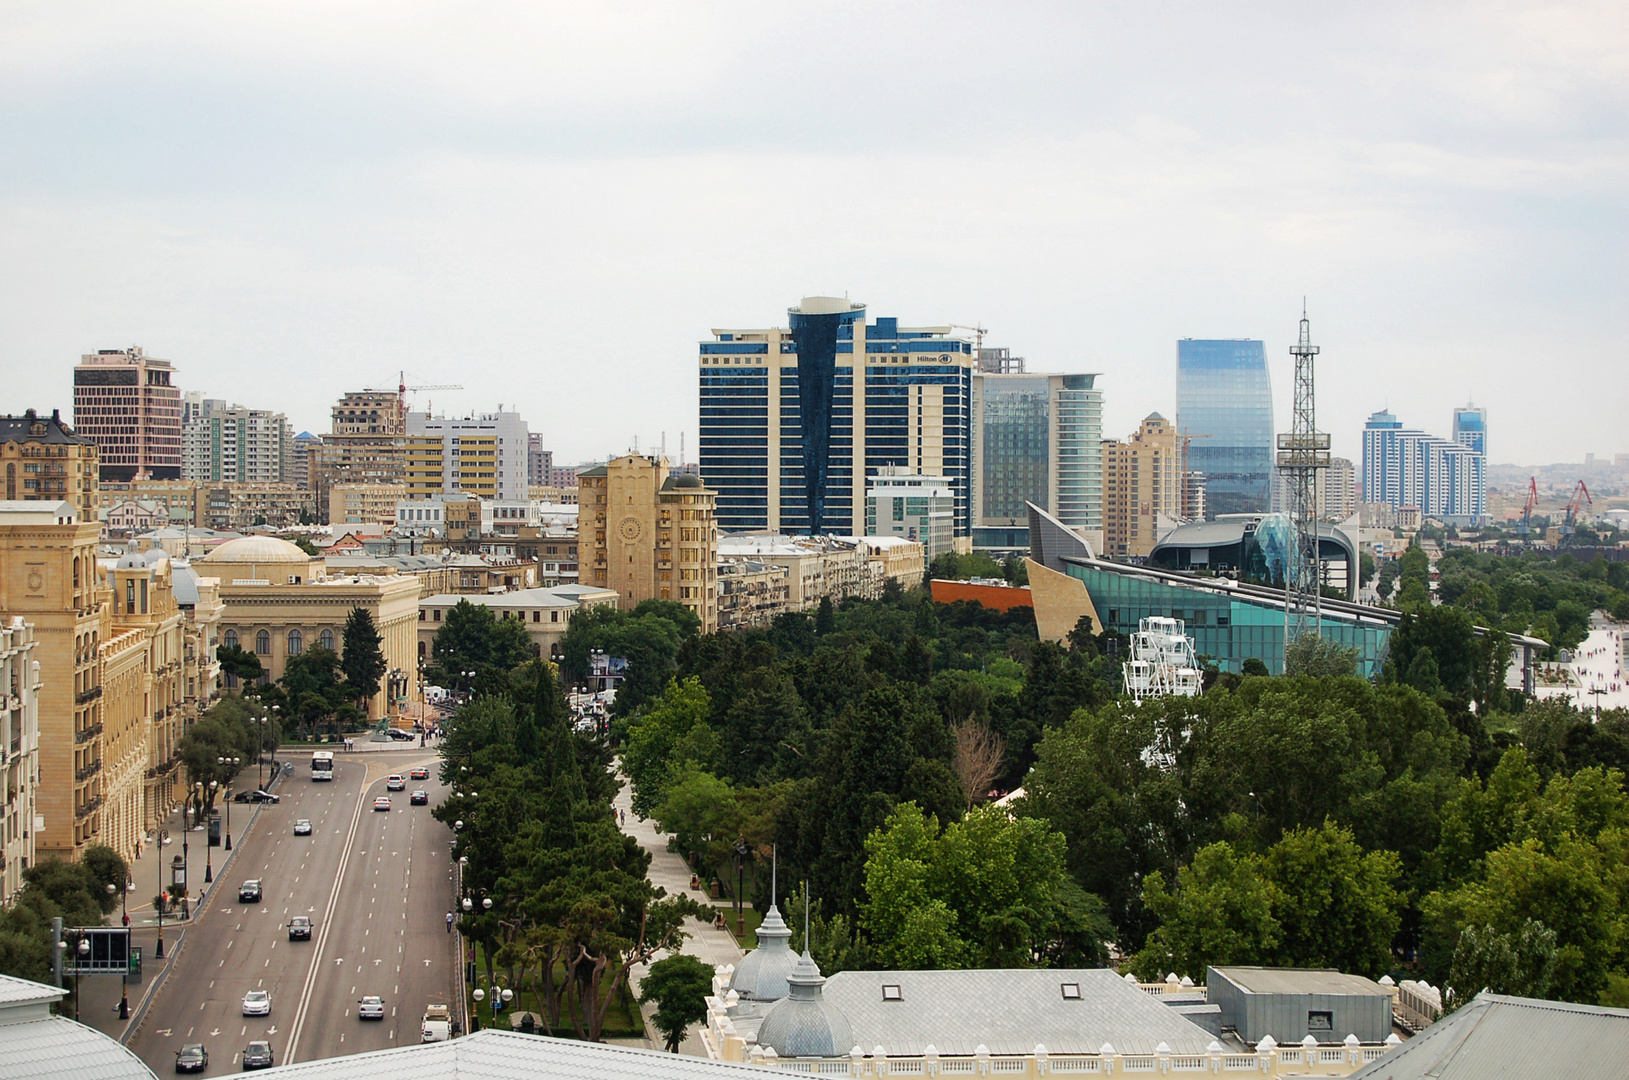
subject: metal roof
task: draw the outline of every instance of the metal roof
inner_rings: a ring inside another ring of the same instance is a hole
[[[1629,1010],[1496,995],[1484,992],[1467,1004],[1375,1062],[1351,1074],[1350,1080],[1525,1080],[1532,1077],[1565,1077],[1569,1080],[1620,1080],[1629,1074]]]
[[[8,975],[0,975],[0,1007],[14,1005],[33,1003],[53,1003],[66,996],[66,991],[58,988]]]
[[[269,1077],[309,1077],[322,1080],[578,1080],[714,1080],[721,1076],[741,1076],[748,1070],[763,1076],[759,1068],[660,1052],[487,1029],[453,1040],[303,1062],[267,1070],[262,1075]]]
[[[1212,969],[1246,992],[1260,994],[1312,994],[1390,996],[1390,991],[1377,983],[1361,976],[1347,974],[1333,969],[1287,968],[1242,967],[1216,967]]]
[[[891,1055],[921,1055],[930,1043],[941,1055],[972,1055],[981,1043],[992,1054],[1027,1054],[1043,1043],[1051,1054],[1096,1053],[1108,1042],[1120,1053],[1149,1054],[1163,1041],[1176,1054],[1202,1054],[1214,1036],[1157,999],[1128,984],[1108,969],[976,969],[932,971],[843,971],[830,977],[823,988],[824,1001],[840,1009],[851,1025],[855,1042],[869,1052],[879,1044]],[[899,986],[900,1000],[883,1001],[882,986]],[[1078,984],[1080,998],[1065,999],[1062,984]]]
[[[63,1017],[45,1016],[17,1022],[0,1022],[0,1080],[156,1080],[153,1071],[132,1052],[115,1040],[92,1028]]]
[[[562,596],[555,589],[539,587],[502,593],[476,594],[437,594],[420,600],[420,607],[455,607],[459,601],[468,601],[472,604],[499,609],[526,608],[575,608],[580,605],[576,599],[568,595]]]

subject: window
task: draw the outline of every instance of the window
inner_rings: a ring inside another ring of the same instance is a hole
[[[335,640],[332,630],[328,629],[324,629],[320,632],[319,641],[322,648],[333,651]]]
[[[1066,1000],[1081,1000],[1081,994],[1080,985],[1076,983],[1061,983],[1061,996]]]
[[[263,629],[257,632],[255,642],[255,652],[260,655],[269,655],[270,651],[270,636],[268,631]]]
[[[1310,1033],[1320,1031],[1327,1032],[1333,1028],[1331,1011],[1308,1011],[1307,1027]]]
[[[287,639],[287,655],[291,656],[300,655],[303,651],[303,637],[302,632],[296,629],[288,632]]]
[[[882,987],[882,999],[885,1001],[903,1001],[901,985],[896,984],[884,984]]]
[[[235,649],[239,648],[239,637],[235,629],[227,629],[222,636],[222,646],[228,649]]]

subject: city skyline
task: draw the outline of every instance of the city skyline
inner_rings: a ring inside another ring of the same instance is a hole
[[[1385,407],[1436,417],[1471,399],[1503,419],[1494,460],[1529,464],[1616,453],[1612,422],[1629,406],[1629,380],[1614,378],[1625,333],[1623,79],[1611,42],[1629,36],[1624,11],[1518,6],[1449,12],[1400,5],[1349,11],[898,7],[803,12],[720,6],[618,13],[513,6],[455,18],[412,5],[386,19],[338,10],[290,21],[260,7],[105,13],[94,21],[57,7],[0,15],[0,132],[14,151],[0,177],[0,231],[11,257],[0,273],[1,361],[19,408],[66,408],[69,372],[80,353],[137,343],[177,364],[180,385],[288,415],[296,430],[321,431],[322,403],[358,386],[393,385],[397,370],[471,389],[430,395],[450,413],[516,407],[567,461],[696,431],[691,349],[708,325],[751,325],[795,296],[846,293],[928,323],[976,323],[1039,370],[1102,372],[1106,431],[1129,431],[1150,411],[1175,416],[1170,341],[1186,337],[1262,339],[1283,414],[1298,303],[1306,294],[1323,352],[1320,419],[1341,455],[1356,457],[1364,417]],[[846,35],[906,42],[934,64],[883,73]],[[617,386],[617,413],[551,408]],[[133,52],[144,57],[140,78],[106,79]]]

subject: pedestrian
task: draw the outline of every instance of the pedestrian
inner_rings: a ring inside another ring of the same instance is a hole
[[[447,931],[450,935],[455,919],[455,914],[450,911],[446,913],[446,921]]]

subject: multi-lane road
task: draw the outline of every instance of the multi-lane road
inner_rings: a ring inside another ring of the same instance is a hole
[[[457,937],[447,932],[445,916],[454,899],[449,830],[428,813],[444,796],[433,752],[417,749],[338,755],[332,782],[312,782],[307,761],[296,761],[296,772],[280,787],[281,803],[264,807],[250,832],[241,838],[229,872],[217,877],[206,911],[188,929],[173,971],[159,991],[129,1046],[158,1073],[169,1073],[181,1044],[201,1041],[210,1053],[210,1075],[240,1072],[241,1051],[251,1039],[269,1039],[279,1064],[417,1043],[425,1004],[455,1002],[458,972]],[[386,777],[422,765],[430,768],[430,781],[409,781],[406,791],[390,792],[392,810],[374,811],[374,798],[385,794]],[[269,991],[272,1011],[268,1017],[243,1017],[242,999],[251,988]],[[357,1000],[373,993],[385,998],[384,1021],[358,1020]],[[238,886],[251,877],[263,881],[263,900],[250,906],[238,903]],[[289,941],[287,923],[298,914],[313,920],[311,941]],[[410,806],[408,795],[420,787],[430,792],[431,806]],[[294,821],[311,819],[312,835],[294,836]]]

